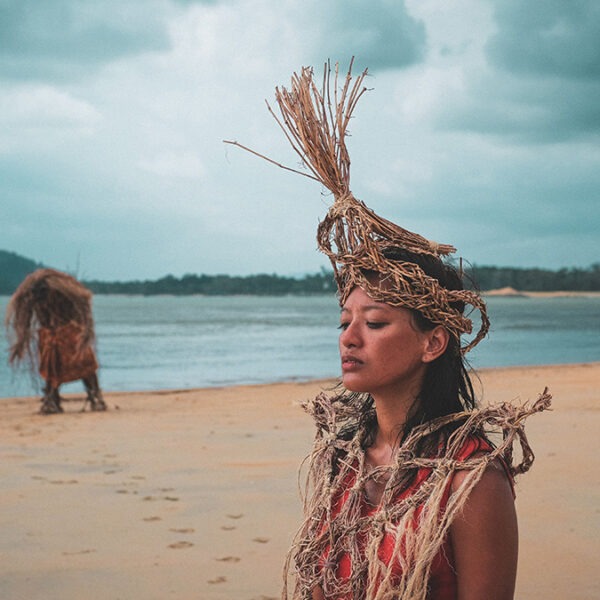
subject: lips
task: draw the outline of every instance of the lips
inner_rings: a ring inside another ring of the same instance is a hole
[[[343,354],[341,360],[342,371],[351,371],[356,369],[360,367],[363,363],[361,360],[354,356],[349,354]]]

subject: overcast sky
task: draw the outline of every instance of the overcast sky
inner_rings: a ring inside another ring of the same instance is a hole
[[[455,245],[464,258],[478,265],[559,267],[588,266],[600,259],[600,4],[597,0],[405,0],[52,0],[0,0],[0,247],[84,277],[108,280],[157,278],[169,273],[298,274],[317,271],[328,262],[316,251],[315,228],[332,200],[317,183],[282,170],[221,141],[231,138],[294,168],[298,162],[265,106],[277,85],[287,85],[292,72],[311,65],[320,74],[326,58],[346,68],[351,56],[356,55],[356,72],[368,66],[370,91],[360,100],[351,128],[351,187],[354,194],[383,216],[436,241]]]

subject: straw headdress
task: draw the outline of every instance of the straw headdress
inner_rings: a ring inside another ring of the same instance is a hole
[[[394,258],[399,252],[425,256],[437,260],[456,251],[454,246],[436,243],[403,228],[379,216],[353,195],[350,189],[350,159],[345,141],[348,125],[359,99],[367,89],[363,84],[367,70],[352,80],[352,62],[340,88],[338,64],[333,73],[328,62],[325,66],[321,89],[315,83],[313,69],[306,67],[292,76],[290,89],[276,87],[276,99],[280,112],[280,117],[268,106],[271,113],[281,127],[295,152],[300,156],[309,173],[294,170],[273,161],[236,142],[229,142],[287,169],[319,181],[333,194],[334,202],[318,228],[317,241],[320,249],[331,261],[342,305],[355,286],[360,286],[374,299],[393,305],[417,310],[432,322],[444,325],[458,340],[462,333],[472,333],[472,323],[457,306],[470,305],[481,313],[481,325],[476,335],[461,351],[466,352],[486,336],[489,326],[485,304],[478,294],[469,290],[448,290],[413,261]],[[366,274],[374,271],[380,275],[376,282]]]

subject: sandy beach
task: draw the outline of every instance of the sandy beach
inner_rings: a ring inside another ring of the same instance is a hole
[[[9,600],[138,599],[266,600],[280,597],[282,561],[301,514],[296,471],[310,447],[314,427],[297,403],[330,386],[332,382],[310,382],[147,393],[106,393],[107,413],[80,413],[83,394],[70,395],[65,414],[46,417],[37,414],[38,399],[2,399],[0,520],[1,526],[0,598]],[[517,598],[529,600],[587,600],[600,597],[600,574],[596,563],[600,552],[600,473],[597,442],[600,429],[600,363],[576,365],[483,370],[479,373],[486,403],[515,399],[534,400],[547,384],[554,397],[553,411],[531,417],[526,428],[536,456],[534,467],[516,485],[521,537]]]
[[[565,298],[569,297],[590,298],[596,298],[600,297],[600,292],[594,291],[528,291],[518,290],[512,287],[504,287],[497,289],[482,291],[483,296],[517,297],[544,298]]]

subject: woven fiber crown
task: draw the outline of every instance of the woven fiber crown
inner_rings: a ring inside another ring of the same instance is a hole
[[[280,113],[278,117],[267,102],[269,110],[309,172],[302,172],[286,167],[235,142],[230,142],[284,168],[316,180],[332,192],[335,201],[318,227],[317,242],[320,250],[328,256],[332,264],[342,305],[354,287],[360,286],[375,300],[418,311],[431,322],[445,326],[456,338],[472,332],[472,321],[463,315],[463,306],[470,305],[480,313],[481,325],[476,335],[461,350],[464,354],[486,336],[489,325],[485,304],[478,294],[470,290],[444,288],[436,278],[429,275],[417,263],[405,258],[399,261],[393,257],[397,250],[416,257],[425,256],[438,260],[456,251],[452,245],[438,244],[382,218],[355,197],[350,190],[350,160],[345,140],[348,125],[358,101],[367,88],[363,85],[367,70],[352,80],[352,60],[343,83],[339,86],[339,64],[335,65],[333,72],[330,64],[326,62],[321,89],[315,84],[313,68],[304,67],[299,74],[292,74],[290,89],[276,87],[276,99]],[[369,277],[374,272],[378,274],[377,278]]]

